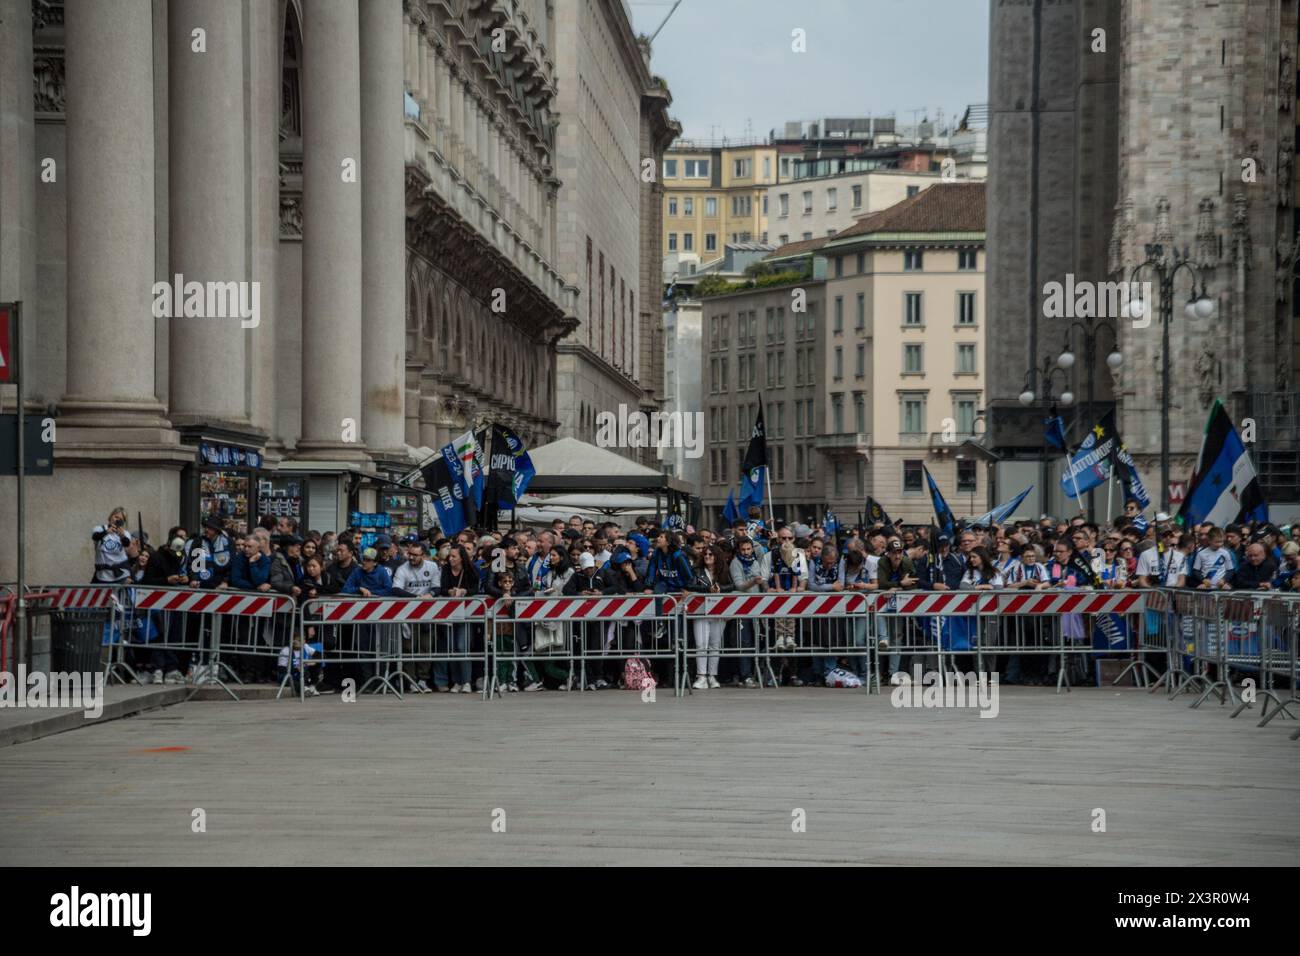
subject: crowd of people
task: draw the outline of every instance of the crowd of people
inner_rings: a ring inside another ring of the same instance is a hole
[[[266,517],[248,534],[228,534],[219,518],[208,518],[197,536],[174,526],[156,549],[129,531],[123,508],[94,530],[96,582],[241,590],[289,595],[299,602],[332,595],[486,597],[758,592],[1091,588],[1176,588],[1300,591],[1300,524],[1183,528],[1162,513],[1149,520],[1132,504],[1105,527],[1081,518],[1012,521],[1001,527],[958,527],[950,536],[931,526],[902,524],[826,529],[816,524],[765,522],[756,508],[724,529],[668,528],[640,516],[631,527],[574,516],[545,528],[415,535],[396,540],[382,533],[364,546],[359,532],[301,532],[295,519]],[[694,689],[775,684],[850,686],[869,679],[867,654],[820,657],[790,654],[810,636],[795,621],[744,619],[693,621],[689,644]],[[482,634],[459,624],[447,627],[445,652],[466,659],[437,661],[419,681],[422,689],[466,694],[483,689]],[[601,689],[624,682],[618,665],[581,674],[568,667],[523,660],[497,667],[502,691]],[[544,625],[512,625],[504,615],[494,636],[499,650],[537,651],[560,642]],[[182,682],[190,678],[179,658],[154,656],[143,669],[143,680]],[[671,683],[672,659],[664,655],[649,663],[659,683]],[[300,660],[304,637],[297,634],[281,655],[285,667]],[[762,673],[755,672],[755,641],[776,661]],[[866,646],[865,621],[853,623],[852,646]],[[653,646],[663,633],[648,628],[644,641]],[[740,649],[740,655],[721,655],[723,647]]]

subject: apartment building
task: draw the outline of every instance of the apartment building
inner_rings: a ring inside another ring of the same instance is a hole
[[[941,180],[940,173],[897,170],[873,170],[808,176],[781,182],[767,188],[770,238],[778,246],[831,236],[851,226],[861,217],[894,205]]]
[[[664,215],[664,254],[697,254],[702,264],[719,257],[726,243],[767,241],[766,187],[776,181],[776,149],[768,146],[697,148],[683,141],[665,152],[662,164]]]

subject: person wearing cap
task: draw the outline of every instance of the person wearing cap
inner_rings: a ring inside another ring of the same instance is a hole
[[[353,569],[340,593],[368,597],[385,597],[390,595],[393,587],[392,577],[387,567],[379,562],[379,555],[375,547],[367,547],[362,551],[360,566]]]
[[[1184,554],[1178,549],[1179,531],[1172,527],[1164,527],[1161,531],[1156,547],[1144,551],[1139,557],[1137,567],[1138,584],[1144,588],[1171,587],[1182,588],[1186,583],[1186,568]]]
[[[228,586],[230,567],[233,557],[231,541],[224,531],[222,519],[214,515],[204,519],[202,534],[186,543],[185,564],[191,586],[202,588],[223,588]]]

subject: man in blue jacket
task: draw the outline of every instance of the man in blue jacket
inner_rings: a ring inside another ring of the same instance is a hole
[[[352,571],[340,593],[365,597],[388,597],[393,589],[392,578],[388,568],[378,562],[378,553],[374,547],[363,549],[360,566]],[[373,651],[376,625],[354,625],[356,632],[357,650],[363,654]],[[378,675],[378,660],[361,663],[360,669],[363,680],[360,690],[364,691]],[[381,683],[386,683],[386,678],[378,678]],[[387,629],[392,625],[378,625]]]

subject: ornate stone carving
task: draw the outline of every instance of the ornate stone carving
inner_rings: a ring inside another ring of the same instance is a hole
[[[1214,200],[1209,197],[1203,197],[1198,204],[1198,220],[1196,233],[1197,247],[1197,265],[1204,269],[1213,269],[1218,263],[1218,255],[1217,240],[1214,227]]]
[[[1217,377],[1218,363],[1214,353],[1204,348],[1197,358],[1194,366],[1198,382],[1198,399],[1203,409],[1208,409],[1217,391]]]
[[[1294,157],[1292,148],[1284,145],[1279,149],[1277,181],[1278,182],[1277,203],[1279,207],[1290,207],[1293,202],[1292,178]]]
[[[1245,268],[1250,269],[1251,245],[1248,214],[1248,202],[1246,194],[1237,192],[1234,196],[1233,203],[1234,207],[1232,225],[1233,249],[1233,262],[1244,262]]]
[[[1291,44],[1284,41],[1281,45],[1279,60],[1279,81],[1278,104],[1279,112],[1287,113],[1291,111],[1292,101],[1294,97],[1295,71]]]
[[[39,46],[34,48],[33,71],[34,95],[34,108],[37,113],[63,114],[66,108],[66,86],[64,52],[62,48]]]
[[[303,236],[303,215],[300,197],[281,195],[280,200],[280,238],[285,239],[301,240]]]

